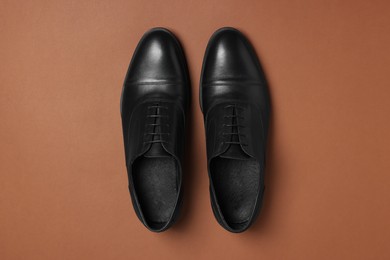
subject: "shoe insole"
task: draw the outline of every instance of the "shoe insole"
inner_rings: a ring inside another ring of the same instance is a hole
[[[259,190],[260,167],[258,162],[254,160],[243,160],[217,157],[211,161],[210,168],[211,176],[215,190],[218,203],[226,222],[233,227],[237,227],[241,224],[245,224],[250,218],[255,206],[256,200]]]
[[[177,168],[176,161],[170,157],[155,157],[149,158],[144,156],[139,158],[133,165],[133,181],[138,200],[145,219],[151,227],[162,225],[168,221],[174,210],[176,202],[178,190],[177,178]]]

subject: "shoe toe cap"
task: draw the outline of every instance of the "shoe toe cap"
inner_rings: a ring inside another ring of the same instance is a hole
[[[261,80],[262,78],[260,71],[259,63],[256,55],[251,45],[242,33],[233,28],[222,28],[213,35],[207,49],[204,63],[203,78],[203,83],[227,80],[233,81],[234,80]]]
[[[139,44],[135,52],[127,78],[128,82],[158,82],[158,81],[171,83],[179,81],[185,81],[186,79],[185,63],[181,48],[178,42],[172,34],[168,30],[161,28],[154,28],[145,34]]]

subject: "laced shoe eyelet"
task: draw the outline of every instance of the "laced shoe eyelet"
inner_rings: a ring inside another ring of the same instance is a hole
[[[232,122],[228,124],[224,123],[223,122],[222,127],[227,127],[231,128],[230,132],[224,132],[223,131],[222,136],[237,136],[238,141],[232,141],[233,139],[229,141],[222,141],[222,144],[237,144],[243,146],[247,146],[247,144],[242,143],[242,139],[246,138],[245,134],[240,133],[240,129],[245,128],[245,126],[244,125],[239,123],[238,120],[244,120],[244,116],[240,115],[237,110],[239,109],[242,110],[246,108],[235,104],[230,104],[232,105],[227,105],[223,108],[231,108],[234,110],[230,112],[234,113],[232,114],[226,115],[225,114],[223,118],[227,118],[231,119]],[[235,132],[234,129],[238,129]]]
[[[168,143],[167,140],[163,140],[163,136],[170,136],[170,133],[165,133],[161,132],[162,130],[162,126],[167,126],[169,129],[169,124],[167,123],[162,122],[163,118],[167,118],[170,117],[161,110],[164,109],[168,109],[168,107],[166,106],[160,105],[159,103],[155,103],[155,104],[147,106],[148,109],[147,112],[146,118],[152,118],[153,122],[145,124],[145,129],[149,129],[147,130],[149,131],[144,133],[144,138],[145,138],[143,142],[144,144],[157,143]],[[152,136],[152,140],[148,140],[147,136]],[[156,139],[156,136],[160,136],[160,137]]]

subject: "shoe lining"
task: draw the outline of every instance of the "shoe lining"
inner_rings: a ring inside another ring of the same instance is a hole
[[[260,168],[259,163],[254,160],[240,160],[217,157],[212,160],[210,166],[210,171],[218,203],[226,222],[233,228],[239,228],[249,221],[254,209],[259,188]]]
[[[177,166],[176,161],[172,158],[167,157],[157,158],[140,157],[133,165],[133,180],[137,198],[146,221],[153,228],[157,228],[167,222],[168,222],[174,210],[178,193],[177,174]]]

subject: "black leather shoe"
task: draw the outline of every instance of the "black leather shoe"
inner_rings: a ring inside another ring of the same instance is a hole
[[[189,104],[190,85],[186,62],[181,46],[172,33],[165,29],[155,28],[144,34],[135,51],[127,73],[122,92],[121,101],[121,111],[126,163],[129,181],[129,188],[134,208],[138,217],[149,230],[156,232],[164,231],[172,225],[177,218],[182,196],[182,161],[184,150],[185,117]]]
[[[264,189],[264,174],[266,143],[269,123],[270,105],[266,81],[256,54],[249,42],[238,30],[231,28],[223,28],[214,33],[208,44],[203,63],[200,87],[200,101],[205,123],[211,203],[214,214],[219,223],[229,231],[238,233],[247,229],[254,221],[261,207]]]

